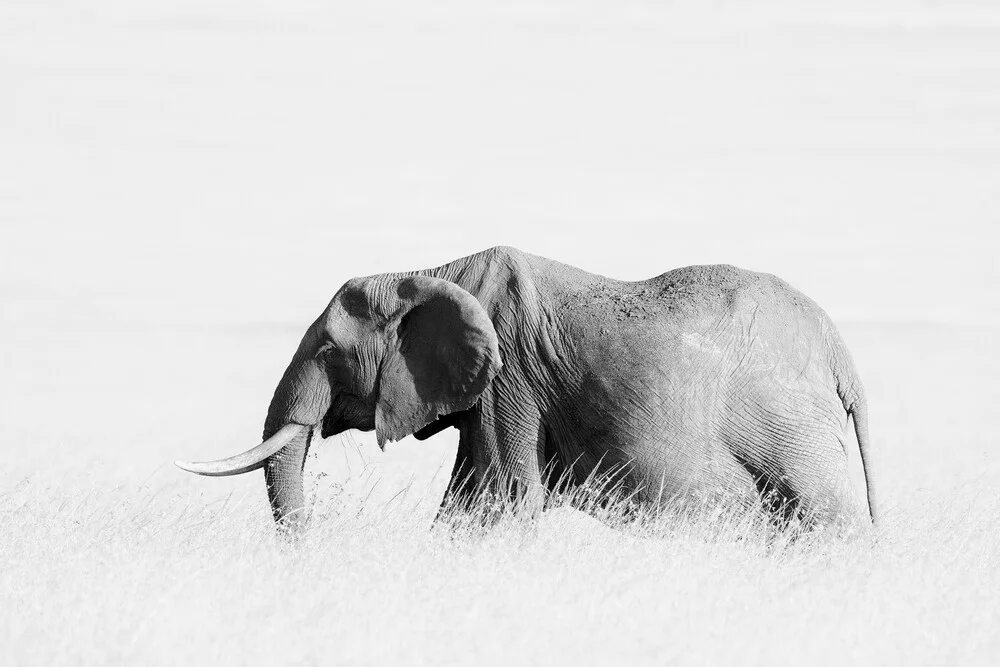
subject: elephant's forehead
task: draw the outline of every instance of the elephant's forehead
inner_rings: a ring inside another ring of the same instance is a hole
[[[362,279],[353,279],[344,285],[335,296],[320,319],[323,328],[336,340],[356,338],[372,331],[374,327],[374,321],[379,314],[375,312],[369,281]]]
[[[369,281],[362,279],[353,279],[342,286],[330,304],[330,313],[339,316],[348,316],[356,318],[366,318],[371,315],[372,301]]]

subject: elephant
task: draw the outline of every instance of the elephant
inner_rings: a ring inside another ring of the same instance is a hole
[[[844,520],[874,524],[876,516],[865,394],[849,351],[829,317],[815,302],[773,275],[722,265],[688,266],[640,282],[612,279],[509,247],[494,247],[433,269],[368,276],[347,281],[306,331],[269,404],[261,444],[241,454],[212,462],[176,462],[181,469],[208,476],[236,475],[263,468],[273,516],[279,526],[302,525],[305,515],[303,467],[311,442],[350,430],[375,431],[379,447],[414,433],[419,441],[452,426],[461,432],[450,487],[458,500],[487,492],[516,495],[520,507],[536,507],[558,483],[571,487],[606,472],[640,505],[655,507],[677,499],[723,497],[822,525]],[[852,422],[864,472],[867,509],[849,481],[847,446]]]

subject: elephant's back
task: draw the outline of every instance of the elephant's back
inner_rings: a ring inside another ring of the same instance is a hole
[[[693,368],[708,373],[711,367],[729,375],[733,367],[753,360],[757,367],[767,364],[790,373],[794,367],[822,383],[828,383],[830,370],[837,362],[836,330],[826,313],[812,300],[773,274],[756,272],[726,264],[684,266],[642,281],[621,281],[559,265],[565,272],[537,271],[535,280],[553,306],[554,319],[560,321],[578,353],[589,360],[606,359],[627,377],[650,374],[649,383],[660,384],[655,378],[687,373]]]
[[[814,301],[784,281],[772,274],[757,272],[726,264],[696,265],[675,269],[650,279],[627,284],[631,290],[657,302],[660,309],[682,320],[685,313],[699,319],[707,315],[721,318],[719,322],[749,314],[773,319],[779,329],[790,322],[814,324],[821,329],[832,325],[828,316]]]
[[[780,292],[791,288],[771,274],[759,273],[726,264],[694,265],[672,270],[650,279],[627,284],[629,291],[640,293],[661,303],[669,310],[701,312],[705,310],[732,309],[740,297],[750,295],[771,300]]]
[[[734,385],[730,391],[738,393],[756,385],[764,392],[773,392],[776,385],[836,399],[836,369],[840,359],[839,335],[827,314],[814,301],[774,275],[755,272],[728,265],[687,266],[634,285],[655,299],[659,313],[653,327],[661,344],[661,364],[700,369],[704,380]]]

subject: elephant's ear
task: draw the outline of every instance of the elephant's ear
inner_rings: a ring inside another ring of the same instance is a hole
[[[398,440],[433,422],[438,416],[467,409],[475,403],[502,366],[496,332],[488,315],[475,297],[454,283],[436,278],[417,276],[401,279],[395,287],[403,308],[389,323],[388,348],[379,371],[379,396],[376,409],[375,425],[379,445]]]

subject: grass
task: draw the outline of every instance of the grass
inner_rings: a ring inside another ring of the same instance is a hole
[[[6,495],[0,517],[4,538],[0,548],[0,664],[109,663],[152,664],[259,664],[276,661],[304,664],[467,664],[475,662],[606,664],[617,661],[698,664],[846,663],[915,664],[989,663],[1000,655],[998,620],[1000,500],[980,494],[933,499],[933,506],[890,512],[875,537],[775,531],[765,520],[725,514],[708,517],[672,512],[617,524],[614,506],[599,520],[556,502],[535,522],[504,518],[487,531],[464,513],[450,513],[432,526],[433,503],[427,498],[366,508],[363,497],[344,489],[318,503],[311,530],[293,540],[277,537],[260,493],[192,506],[190,496],[148,492],[141,488],[45,487],[28,479]]]

